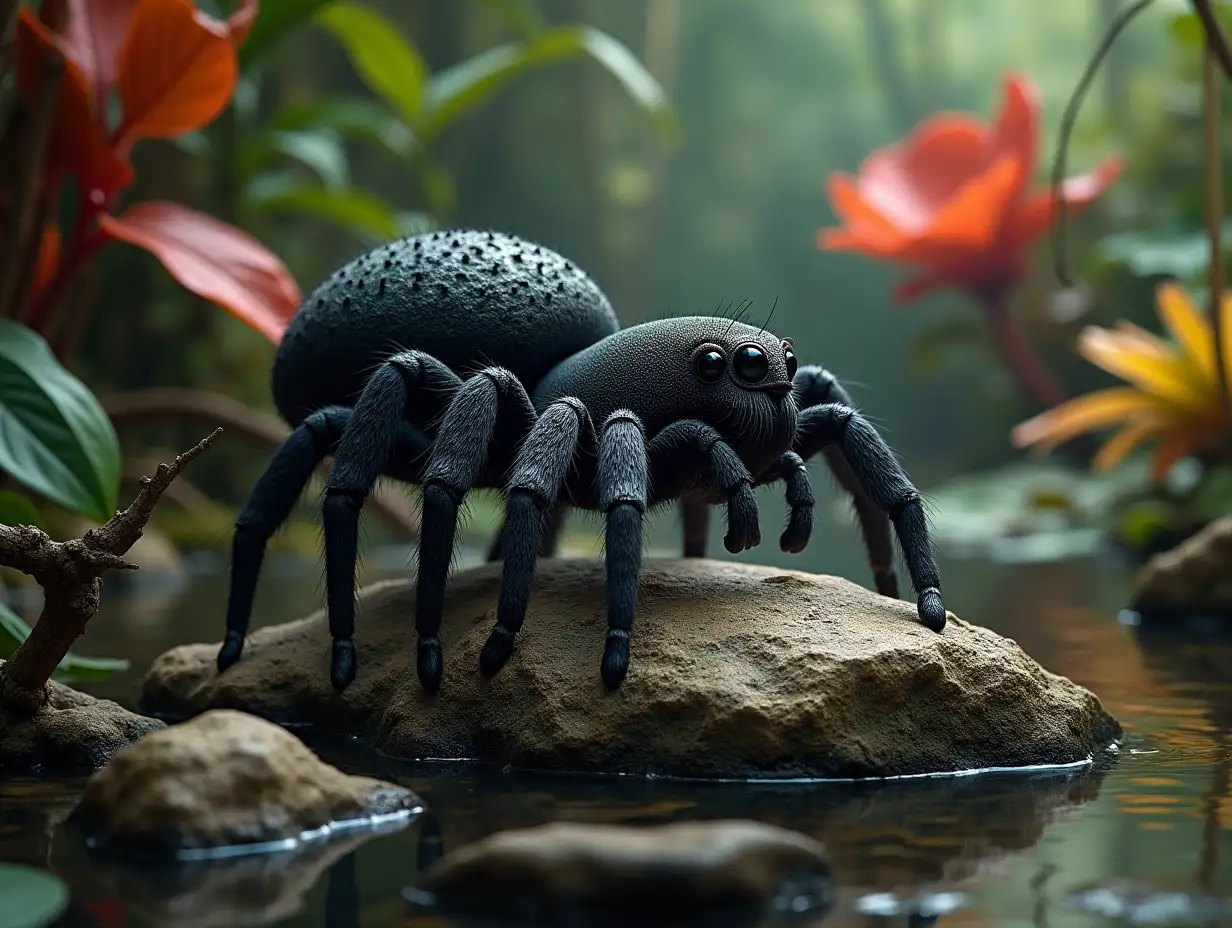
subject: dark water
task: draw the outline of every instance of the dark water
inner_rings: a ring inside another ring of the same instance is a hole
[[[634,823],[744,816],[795,828],[823,840],[832,855],[838,887],[837,903],[818,925],[1079,926],[1114,924],[1232,925],[1232,900],[1221,901],[1232,874],[1232,646],[1216,641],[1144,633],[1117,620],[1129,583],[1124,570],[1090,561],[1024,567],[951,560],[945,564],[948,604],[957,614],[1014,638],[1045,667],[1094,689],[1128,733],[1120,750],[1081,770],[864,784],[710,785],[624,778],[555,776],[395,764],[334,740],[308,739],[331,763],[408,784],[425,798],[429,812],[405,830],[360,843],[324,845],[293,863],[270,858],[182,872],[174,878],[157,871],[93,866],[56,831],[56,823],[71,807],[78,783],[0,783],[0,859],[52,867],[74,888],[74,904],[59,925],[284,925],[347,928],[440,924],[408,913],[400,893],[432,859],[495,830],[561,820]],[[89,653],[130,656],[136,668],[93,690],[132,703],[141,667],[171,644],[218,639],[227,578],[206,558],[182,584],[154,582],[126,591],[113,586],[80,649]],[[279,621],[312,611],[320,601],[319,575],[314,564],[271,562],[257,608],[263,622]],[[843,574],[864,583],[858,540],[840,530],[804,562],[763,554],[766,560]],[[365,580],[399,566],[370,555]]]

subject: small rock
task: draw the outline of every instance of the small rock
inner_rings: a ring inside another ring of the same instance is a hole
[[[58,683],[49,682],[47,703],[35,713],[0,709],[0,773],[15,774],[38,771],[59,774],[94,771],[106,764],[117,751],[130,745],[142,737],[165,727],[161,721],[136,714],[109,700],[100,700]]]
[[[1177,546],[1154,556],[1138,573],[1135,591],[1131,599],[1131,607],[1142,613],[1161,615],[1189,615],[1202,614],[1232,617],[1232,516],[1226,516],[1215,520]]]
[[[218,710],[156,733],[120,752],[87,783],[81,800],[68,819],[94,846],[110,851],[137,851],[160,857],[210,856],[222,850],[281,850],[346,826],[360,826],[400,817],[408,819],[423,806],[412,791],[374,779],[348,775],[323,762],[294,735],[257,717],[230,710]]]
[[[539,566],[527,618],[510,662],[490,680],[478,673],[478,655],[495,622],[501,563],[460,570],[452,577],[441,632],[445,664],[444,685],[435,697],[425,694],[416,678],[415,585],[401,580],[376,584],[361,592],[358,623],[358,677],[340,698],[329,684],[330,637],[324,613],[250,634],[243,659],[220,676],[215,665],[218,644],[179,646],[157,658],[145,681],[142,705],[162,715],[182,718],[214,707],[234,707],[283,722],[311,723],[353,735],[395,757],[475,758],[498,766],[711,777],[764,776],[866,777],[1084,761],[1119,737],[1122,729],[1090,691],[1043,669],[1012,640],[953,617],[941,635],[919,625],[914,602],[888,599],[846,580],[763,566],[699,559],[646,562],[641,581],[629,676],[619,690],[608,693],[598,676],[607,620],[603,561],[582,558],[544,560]]]
[[[734,911],[746,916],[777,910],[799,914],[827,909],[832,901],[831,873],[823,845],[803,834],[752,821],[729,820],[636,827],[560,822],[533,828],[501,832],[452,852],[424,873],[417,887],[405,893],[411,903],[450,915],[513,914],[527,919],[672,916]]]

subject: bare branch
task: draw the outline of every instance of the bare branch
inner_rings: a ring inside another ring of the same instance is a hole
[[[1192,0],[1193,6],[1197,15],[1203,24],[1208,46],[1218,62],[1226,78],[1232,82],[1232,48],[1227,37],[1223,31],[1209,0]]]
[[[160,497],[173,480],[218,438],[223,429],[217,430],[169,464],[159,464],[154,477],[144,477],[136,500],[101,527],[87,531],[82,538],[58,543],[34,526],[0,526],[0,565],[15,568],[35,578],[44,589],[45,600],[42,612],[29,636],[0,668],[0,707],[31,712],[43,707],[47,699],[45,684],[98,609],[102,574],[111,569],[137,569],[122,557],[140,537]]]

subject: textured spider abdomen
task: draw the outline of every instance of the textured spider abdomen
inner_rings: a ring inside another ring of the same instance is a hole
[[[294,426],[313,410],[332,404],[352,405],[368,376],[381,361],[398,350],[417,349],[432,355],[464,376],[487,364],[509,368],[530,390],[553,365],[618,330],[619,324],[607,298],[590,277],[556,252],[512,236],[484,231],[448,231],[417,236],[382,245],[344,265],[310,293],[288,327],[278,349],[273,370],[272,391],[279,412]]]

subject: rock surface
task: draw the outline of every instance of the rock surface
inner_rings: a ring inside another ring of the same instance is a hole
[[[414,586],[397,580],[363,590],[358,619],[359,678],[339,697],[329,685],[329,636],[323,613],[251,634],[243,659],[221,676],[214,667],[218,644],[181,646],[157,658],[144,683],[143,707],[175,718],[217,707],[235,707],[283,722],[313,723],[354,735],[396,757],[472,758],[520,767],[701,776],[784,775],[863,777],[1081,761],[1120,736],[1120,727],[1090,691],[1044,670],[1010,640],[952,617],[942,635],[919,626],[913,602],[889,600],[846,580],[766,567],[704,560],[649,561],[644,569],[629,677],[616,693],[606,693],[598,674],[605,632],[604,568],[598,559],[542,561],[524,628],[510,662],[490,681],[478,674],[478,653],[495,620],[500,564],[459,571],[451,581],[442,631],[446,677],[435,698],[423,693],[415,672]]]
[[[295,844],[330,826],[365,823],[377,817],[407,816],[422,806],[412,791],[374,779],[347,775],[319,760],[297,737],[273,724],[241,712],[219,710],[157,732],[115,755],[107,766],[92,777],[68,821],[100,848],[110,851],[134,851],[165,857],[246,845]]]
[[[530,918],[575,915],[602,916],[707,912],[734,908],[763,911],[791,902],[793,911],[828,909],[832,899],[831,873],[823,845],[803,834],[753,821],[730,820],[638,827],[560,822],[532,828],[500,832],[452,852],[423,874],[407,900],[448,914],[512,914]]]
[[[44,771],[51,773],[92,772],[105,764],[118,751],[150,733],[164,728],[163,722],[136,714],[111,701],[98,699],[58,683],[50,682],[48,703],[34,714],[0,708],[0,771],[8,774]]]
[[[1139,571],[1131,605],[1140,612],[1159,614],[1210,614],[1232,617],[1232,516],[1226,516],[1212,522],[1177,546],[1155,556]]]

